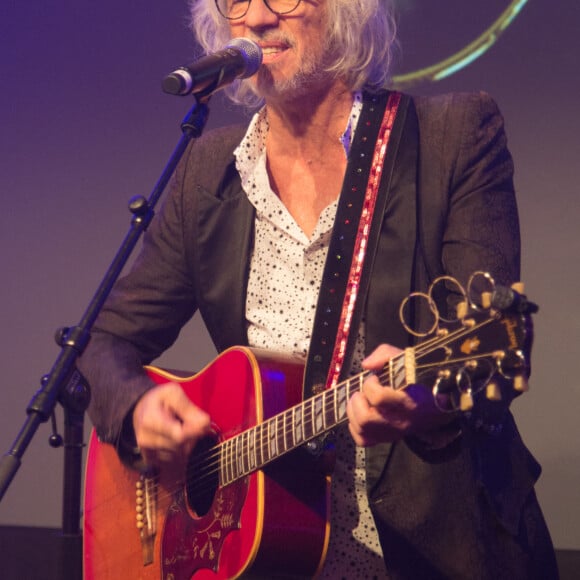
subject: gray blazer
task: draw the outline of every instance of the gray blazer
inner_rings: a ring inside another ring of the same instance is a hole
[[[174,177],[167,198],[145,237],[143,249],[129,274],[118,283],[98,321],[92,339],[78,366],[92,386],[91,418],[102,440],[117,443],[124,419],[142,393],[152,385],[141,369],[174,343],[181,328],[198,308],[218,351],[237,344],[247,344],[244,310],[250,251],[252,247],[254,211],[242,189],[232,153],[246,130],[242,126],[212,131],[191,145]],[[494,102],[484,94],[415,98],[418,123],[418,155],[402,142],[387,204],[365,310],[367,351],[384,342],[406,347],[408,338],[398,322],[398,306],[410,290],[424,290],[432,278],[446,272],[464,283],[474,270],[490,271],[499,283],[508,284],[519,279],[519,229],[513,183],[513,164],[506,145],[503,120]],[[526,449],[508,411],[501,434],[492,436],[464,424],[462,436],[446,450],[432,452],[411,439],[390,445],[379,445],[367,450],[367,475],[369,496],[382,544],[389,577],[410,579],[457,578],[557,578],[551,542],[533,488],[541,468]]]

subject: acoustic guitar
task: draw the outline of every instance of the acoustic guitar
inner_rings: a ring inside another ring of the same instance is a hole
[[[185,465],[171,466],[161,471],[138,471],[122,463],[112,445],[101,443],[93,431],[87,457],[84,514],[84,571],[86,580],[120,579],[181,580],[231,579],[246,574],[270,577],[314,576],[324,562],[329,538],[329,500],[330,472],[325,456],[308,452],[308,443],[318,439],[346,420],[346,404],[350,396],[362,387],[366,371],[302,401],[303,359],[244,347],[229,348],[197,375],[184,377],[151,367],[147,371],[157,383],[177,381],[194,404],[205,410],[212,418],[215,435],[200,442]],[[481,397],[489,401],[501,397],[506,384],[518,391],[526,390],[532,337],[531,310],[527,302],[512,303],[504,310],[488,303],[484,308],[472,309],[455,322],[439,325],[436,334],[390,360],[378,376],[382,384],[398,389],[417,383],[431,386],[436,401],[447,409],[470,413]]]

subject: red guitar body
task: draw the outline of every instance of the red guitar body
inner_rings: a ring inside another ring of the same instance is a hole
[[[211,415],[216,436],[199,442],[184,466],[172,465],[155,472],[137,472],[122,465],[112,446],[100,443],[93,432],[88,454],[84,519],[84,567],[86,580],[124,579],[167,580],[232,579],[248,573],[252,578],[315,576],[325,559],[330,531],[328,513],[330,477],[325,455],[316,460],[304,450],[304,442],[314,441],[347,419],[347,401],[363,386],[365,371],[302,401],[303,364],[292,357],[238,347],[225,352],[197,376],[182,378],[150,368],[149,373],[159,383],[178,381],[191,401]],[[444,410],[469,411],[483,400],[488,406],[509,404],[515,393],[526,391],[533,331],[531,316],[538,308],[526,299],[520,284],[512,289],[498,287],[482,293],[476,305],[465,300],[458,310],[458,319],[436,327],[429,338],[391,358],[376,376],[382,385],[401,390],[411,384],[432,385],[435,402]],[[472,297],[472,283],[480,274],[489,286],[489,276],[476,272],[463,295]],[[427,297],[431,304],[435,284],[449,281],[445,276],[434,281]]]
[[[247,573],[268,578],[277,574],[314,576],[324,560],[329,536],[328,512],[329,478],[321,461],[313,459],[304,449],[297,449],[265,467],[222,487],[216,480],[214,490],[204,490],[198,499],[195,473],[188,475],[188,467],[171,467],[156,473],[141,473],[122,465],[112,445],[100,443],[93,431],[88,451],[84,513],[84,572],[86,580],[120,579],[181,580],[231,579]],[[286,358],[244,348],[234,348],[225,352],[209,366],[193,377],[182,378],[154,369],[147,371],[158,382],[179,381],[190,400],[211,415],[218,438],[222,442],[301,402],[302,394],[303,364],[290,357]]]

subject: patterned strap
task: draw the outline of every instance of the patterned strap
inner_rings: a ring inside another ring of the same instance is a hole
[[[358,324],[368,286],[369,276],[365,274],[365,265],[371,263],[378,243],[384,210],[388,196],[393,166],[403,128],[410,97],[395,92],[376,95],[365,95],[363,107],[354,137],[338,207],[322,280],[305,374],[303,397],[307,398],[324,389],[335,386],[343,370],[349,366],[358,328],[350,330]]]

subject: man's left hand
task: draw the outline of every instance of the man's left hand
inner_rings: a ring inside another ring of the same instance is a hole
[[[429,441],[432,431],[452,421],[452,416],[439,410],[435,404],[431,391],[422,385],[411,385],[404,389],[396,390],[388,386],[383,386],[375,375],[370,375],[364,382],[361,391],[357,392],[351,397],[347,406],[347,415],[349,419],[349,429],[356,444],[360,446],[370,446],[383,442],[391,442],[399,440],[409,435],[415,435],[421,439]],[[362,362],[366,370],[381,370],[390,359],[403,351],[390,345],[382,344]]]

